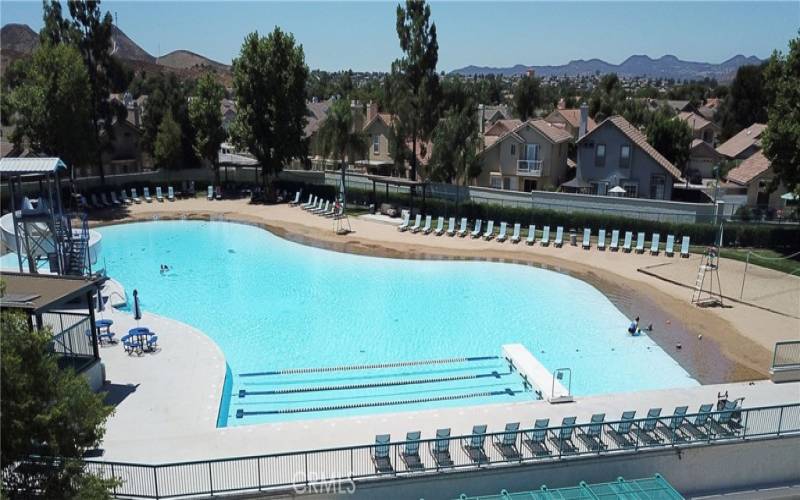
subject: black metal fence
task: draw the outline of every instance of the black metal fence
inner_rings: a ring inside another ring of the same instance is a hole
[[[58,355],[62,364],[67,364],[78,370],[91,363],[94,358],[94,351],[90,320],[87,314],[67,312],[53,312],[42,314],[42,324],[52,330],[53,336],[51,346],[52,351]]]
[[[353,484],[364,479],[408,477],[418,474],[432,474],[457,469],[497,467],[568,460],[575,457],[612,456],[671,447],[707,446],[722,442],[772,438],[800,434],[800,404],[784,405],[608,422],[523,429],[518,431],[486,433],[482,439],[471,435],[395,442],[380,444],[203,461],[150,465],[130,463],[85,461],[88,471],[106,478],[117,478],[120,482],[113,492],[119,497],[138,498],[167,498],[249,491],[310,491],[316,486],[330,484]]]

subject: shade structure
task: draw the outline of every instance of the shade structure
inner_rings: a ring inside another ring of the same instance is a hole
[[[626,190],[622,187],[618,185],[616,186],[615,186],[609,190],[610,193],[621,194],[626,192]]]
[[[577,177],[561,185],[563,187],[579,189],[584,189],[592,186],[587,182],[581,178]]]
[[[800,199],[800,196],[797,194],[792,192],[788,192],[780,196],[781,199],[789,201],[796,200]]]
[[[135,289],[133,293],[134,301],[134,319],[138,322],[142,317],[141,307],[140,304],[138,294],[138,290]]]

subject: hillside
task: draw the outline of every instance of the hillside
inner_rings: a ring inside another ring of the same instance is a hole
[[[3,51],[11,51],[22,54],[30,54],[39,44],[39,35],[27,25],[21,24],[7,24],[0,29],[0,49]]]
[[[131,39],[121,30],[115,26],[112,27],[112,41],[111,54],[124,61],[139,61],[149,63],[156,63],[156,58],[142,48]]]
[[[211,68],[217,71],[230,71],[230,66],[215,61],[193,52],[186,50],[176,50],[158,58],[156,64],[176,69],[186,69],[198,67],[206,67]]]

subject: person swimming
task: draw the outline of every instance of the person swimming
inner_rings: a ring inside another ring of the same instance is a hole
[[[636,335],[637,334],[638,326],[640,319],[638,316],[634,319],[636,320],[632,322],[631,323],[628,328],[628,332],[632,335]]]

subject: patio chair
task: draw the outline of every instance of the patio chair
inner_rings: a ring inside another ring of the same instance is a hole
[[[101,193],[100,196],[100,200],[103,206],[107,208],[110,208],[114,206],[108,199],[106,193]]]
[[[309,195],[309,199],[307,203],[304,204],[300,207],[304,210],[306,210],[316,205],[317,201],[317,197],[318,196],[314,195],[315,196]],[[210,196],[213,196],[212,188],[213,187],[209,186],[209,190]]]
[[[143,195],[144,199],[147,203],[151,203],[153,200],[150,195],[149,188],[150,187],[144,187],[143,190]]]
[[[528,246],[532,246],[534,244],[535,240],[536,230],[536,226],[534,225],[529,225],[527,238],[526,239],[526,243]]]
[[[308,210],[311,213],[316,213],[322,210],[326,202],[326,200],[319,198],[318,202],[316,206]]]
[[[631,435],[636,411],[624,411],[619,422],[616,425],[616,427],[612,426],[608,431],[608,435],[616,442],[617,446],[624,448],[635,446],[635,442]]]
[[[209,200],[210,201],[214,199],[214,192],[212,184],[207,187],[207,200]],[[310,194],[309,196],[309,203],[310,201]]]
[[[588,250],[591,248],[591,229],[589,228],[585,228],[583,234],[582,244],[582,248]]]
[[[636,245],[635,249],[635,253],[640,254],[644,253],[645,236],[645,232],[638,232]]]
[[[123,345],[125,352],[129,355],[135,352],[140,354],[143,350],[143,346],[138,337],[129,334],[124,336],[120,339]]]
[[[688,258],[689,256],[689,249],[690,237],[688,236],[683,236],[682,239],[680,252],[680,256],[683,258]]]
[[[123,201],[122,203],[117,197],[116,193],[113,191],[110,192],[110,197],[111,201],[114,206],[118,206],[122,205]]]
[[[481,227],[482,223],[481,219],[477,219],[475,223],[473,231],[469,235],[474,239],[480,238],[481,234]]]
[[[500,243],[504,242],[507,238],[507,223],[505,222],[501,222],[500,227],[499,233],[496,239],[496,241]]]
[[[553,433],[550,437],[551,442],[559,449],[561,454],[566,453],[572,453],[577,452],[577,448],[572,441],[572,437],[574,432],[575,427],[576,417],[564,417],[562,420],[561,426],[558,431]]]
[[[708,427],[716,436],[731,437],[736,436],[743,427],[733,418],[736,411],[741,409],[738,401],[726,401],[721,412],[716,415],[711,417],[708,421]]]
[[[667,236],[665,248],[665,255],[671,258],[674,254],[674,239],[675,241],[674,235],[670,234],[667,235]]]
[[[494,238],[494,221],[490,220],[487,225],[486,231],[484,232],[483,237],[484,240],[488,241]]]
[[[172,186],[168,186],[167,191],[167,199],[172,202],[173,201],[175,201],[175,197],[174,190]]]
[[[516,444],[519,427],[519,422],[505,424],[504,432],[498,436],[494,436],[494,445],[506,461],[520,460],[521,456]]]
[[[445,231],[444,226],[444,217],[440,216],[437,220],[437,225],[435,231],[434,229],[434,233],[436,236],[440,236],[445,233],[443,232]]]
[[[648,446],[661,443],[663,440],[655,431],[659,422],[659,418],[662,408],[654,408],[649,410],[646,418],[640,423],[635,423],[635,432],[642,444]]]
[[[129,205],[133,203],[133,200],[129,198],[127,194],[125,189],[121,189],[123,190],[120,190],[120,198],[122,202]]]
[[[550,242],[550,227],[548,226],[544,226],[543,231],[542,237],[540,240],[540,245],[543,246],[549,246]]]
[[[696,440],[705,440],[709,438],[709,433],[707,429],[708,422],[710,418],[713,405],[711,404],[704,404],[699,407],[698,412],[692,421],[685,419],[682,425],[682,430]]]
[[[157,349],[158,345],[157,346],[158,340],[158,336],[154,335],[151,335],[145,338],[145,346],[148,351],[153,351]]]
[[[658,233],[653,233],[651,241],[650,252],[651,255],[658,255],[660,250],[659,248],[660,244],[660,234]]]
[[[195,186],[195,181],[191,180],[193,181],[189,181],[189,186],[187,192],[188,196],[192,198],[194,198],[196,193]]]
[[[376,435],[375,444],[372,450],[372,459],[376,472],[381,473],[390,473],[394,472],[390,457],[390,434],[385,434],[383,435]]]
[[[612,234],[610,243],[609,248],[612,251],[618,251],[619,249],[619,230],[612,230]]]
[[[413,233],[419,232],[421,228],[421,214],[417,214],[415,218],[415,224],[409,230]]]
[[[425,224],[422,230],[425,235],[429,234],[432,230],[432,217],[431,215],[427,215],[425,220]]]
[[[333,208],[334,212],[332,214],[328,215],[326,215],[327,218],[331,218],[335,220],[336,220],[340,219],[344,217],[344,209],[343,205],[339,204],[337,209],[336,205],[335,204]]]
[[[97,199],[97,195],[93,192],[90,196],[90,200],[89,205],[93,208],[102,209],[106,207]]]
[[[217,200],[221,200],[223,196],[222,195],[222,190],[221,186],[216,186],[215,191],[215,199]]]
[[[436,430],[436,438],[430,445],[430,453],[437,467],[452,467],[454,464],[450,452],[450,427]]]
[[[686,414],[688,410],[688,406],[680,406],[675,408],[672,416],[667,419],[667,423],[662,422],[658,429],[666,439],[672,442],[682,440],[684,439],[681,430]]]
[[[133,201],[133,202],[138,204],[141,203],[141,199],[138,195],[136,188],[132,188],[131,191],[131,198]]]
[[[626,231],[622,248],[623,252],[628,253],[632,252],[631,251],[632,239],[632,232],[630,231]]]
[[[515,223],[512,236],[511,235],[510,241],[515,244],[519,243],[521,238],[520,239],[521,224],[519,223]]]
[[[324,203],[320,202],[320,205],[316,208],[310,211],[311,213],[316,214],[320,214],[325,212],[329,209],[330,205],[330,201],[325,199]]]
[[[598,233],[597,248],[599,250],[604,251],[606,247],[605,248],[606,230],[604,229],[600,229]]]
[[[471,436],[462,439],[462,447],[465,452],[473,463],[479,464],[487,462],[489,461],[484,449],[484,445],[486,436],[486,425],[477,425],[473,427]]]
[[[599,451],[603,450],[608,446],[602,442],[602,435],[603,425],[605,418],[605,413],[601,413],[599,414],[593,414],[590,420],[590,424],[580,433],[579,437],[591,451]]]
[[[328,210],[319,214],[321,216],[327,217],[331,217],[335,215],[336,211],[336,203],[332,203],[329,208]]]
[[[408,211],[404,210],[403,214],[403,218],[401,224],[397,227],[398,231],[403,232],[409,229],[410,215],[410,211]]]
[[[548,448],[546,443],[547,431],[549,424],[549,419],[536,419],[533,430],[526,432],[523,437],[523,443],[533,453],[534,457],[542,457],[551,455],[552,451]]]
[[[157,201],[162,202],[164,201],[164,198],[162,194],[162,190],[160,186],[157,186],[156,189],[156,197]]]
[[[289,202],[289,206],[297,206],[300,202],[301,191],[297,191],[295,197],[292,201]]]
[[[558,226],[556,232],[556,236],[554,242],[554,246],[559,247],[563,246],[563,228],[562,226]]]
[[[455,217],[450,217],[448,221],[448,227],[447,232],[446,230],[447,235],[451,237],[455,235],[456,231],[456,221]]]
[[[462,217],[459,230],[456,233],[457,236],[462,238],[466,236],[468,232],[468,220],[466,217]]]
[[[406,436],[406,441],[400,453],[400,457],[408,470],[419,470],[424,469],[424,465],[422,462],[419,454],[420,440],[421,433],[418,430],[413,432],[408,432]]]

